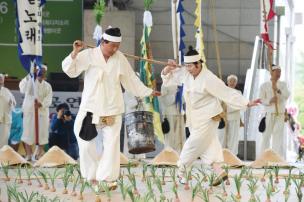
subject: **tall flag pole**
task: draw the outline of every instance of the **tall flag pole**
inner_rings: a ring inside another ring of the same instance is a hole
[[[99,46],[101,42],[102,34],[102,27],[100,26],[102,17],[104,16],[105,10],[105,1],[103,0],[98,0],[94,5],[94,12],[96,23],[96,24],[93,35],[93,39],[97,40],[96,41],[96,46]]]
[[[184,8],[182,2],[185,0],[178,0],[177,7],[177,11],[178,29],[178,33],[179,37],[178,40],[179,44],[178,42],[179,49],[178,47],[179,53],[179,63],[182,64],[184,60],[184,54],[185,44],[183,40],[183,39],[186,35],[185,31],[184,31],[183,27],[185,23],[183,16]]]
[[[268,29],[269,29],[268,25],[269,21],[271,21],[274,17],[276,15],[273,9],[273,0],[261,0],[261,4],[262,10],[261,17],[263,20],[264,24],[261,25],[261,36],[264,42],[268,47],[269,49],[273,50],[273,47],[271,43],[272,43],[269,36]]]
[[[177,0],[172,0],[171,5],[171,11],[172,25],[171,23],[172,30],[173,48],[174,55],[174,59],[178,62],[179,62],[179,57],[178,59],[179,54],[178,45],[178,30],[177,9]]]
[[[40,72],[42,65],[42,42],[43,38],[42,15],[42,8],[46,2],[45,0],[15,0],[16,10],[16,27],[18,38],[18,55],[21,63],[25,70],[31,75],[32,79],[32,92],[35,99],[33,104],[34,106],[34,119],[35,135],[35,139],[36,149],[34,153],[38,152],[39,147],[39,128],[38,109],[36,106],[37,98],[37,94],[36,89],[34,85],[36,75],[40,74]],[[35,160],[35,155],[32,156],[33,160]],[[35,68],[39,68],[36,71]]]
[[[141,57],[145,58],[146,59],[152,59],[152,51],[150,47],[150,39],[149,41],[151,31],[152,29],[153,22],[152,21],[152,15],[150,11],[149,10],[153,0],[145,0],[145,10],[143,20],[143,33],[142,38],[140,43],[141,47]],[[160,115],[158,98],[153,96],[150,96],[145,98],[145,106],[148,110],[149,111],[153,113],[154,134],[156,135],[159,141],[163,143],[164,141],[164,137],[161,126],[161,122]],[[141,59],[140,64],[140,78],[143,83],[147,86],[151,88],[156,89],[156,81],[154,73],[154,66],[150,63],[147,62]]]
[[[199,52],[199,56],[200,54],[202,60],[206,62],[206,60],[204,52],[203,32],[202,26],[201,13],[201,0],[196,0],[196,5],[195,14],[196,18],[194,23],[195,29],[196,27],[196,32],[195,36],[196,40],[196,50]]]

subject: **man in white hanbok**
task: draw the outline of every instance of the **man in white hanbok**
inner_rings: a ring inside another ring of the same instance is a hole
[[[161,88],[161,92],[162,96],[160,98],[161,107],[162,111],[163,118],[167,118],[167,119],[169,123],[169,127],[170,129],[168,133],[164,134],[165,138],[165,144],[166,148],[167,146],[172,148],[179,153],[181,152],[182,148],[183,145],[186,139],[185,131],[184,116],[182,112],[182,108],[181,103],[176,103],[178,98],[176,97],[179,90],[179,87],[176,85],[171,86],[167,86],[163,85]]]
[[[226,120],[226,124],[225,128],[226,134],[226,145],[223,146],[226,147],[234,154],[237,155],[238,151],[239,135],[240,125],[241,119],[240,110],[237,110],[227,105]],[[237,76],[233,75],[229,75],[227,78],[227,85],[234,90],[237,84],[238,80]],[[241,91],[237,90],[237,92],[241,95],[242,95]]]
[[[167,86],[184,84],[184,95],[186,106],[187,127],[189,127],[191,135],[186,141],[181,152],[180,157],[178,162],[180,182],[186,183],[185,174],[186,171],[199,156],[202,159],[204,163],[211,164],[214,170],[217,174],[217,177],[213,185],[215,186],[220,184],[221,180],[227,179],[227,174],[221,169],[220,164],[223,160],[222,147],[218,139],[217,133],[217,129],[219,122],[217,116],[223,111],[219,99],[230,105],[235,109],[244,109],[258,104],[260,100],[257,100],[250,102],[236,91],[228,87],[207,68],[205,63],[201,59],[197,51],[190,47],[189,50],[184,59],[185,67],[177,68],[175,61],[169,61],[169,65],[164,68],[161,74],[163,81],[163,85]]]
[[[26,154],[26,159],[28,160],[33,159],[31,160],[39,159],[43,155],[44,151],[44,145],[48,144],[48,140],[49,132],[48,133],[49,125],[49,108],[52,103],[52,88],[50,84],[45,80],[45,75],[47,70],[47,66],[43,65],[41,69],[38,73],[37,80],[33,81],[30,75],[28,75],[20,81],[19,86],[21,93],[25,94],[22,107],[23,113],[23,131],[21,139],[24,142]],[[35,108],[39,109],[38,110],[38,145],[39,143],[38,151],[35,152],[35,156],[33,156],[32,149],[32,145],[36,144],[35,127]]]
[[[270,141],[272,137],[272,149],[277,153],[283,158],[285,158],[286,150],[285,151],[284,141],[285,125],[284,121],[285,117],[285,111],[286,103],[289,97],[290,93],[287,87],[287,82],[279,81],[281,74],[281,69],[278,65],[273,65],[271,73],[271,80],[266,82],[261,85],[260,90],[260,96],[262,103],[265,107],[266,115],[266,128],[263,134],[261,148],[261,152],[271,147],[270,146]],[[275,108],[277,104],[277,109]]]
[[[123,53],[118,50],[121,42],[121,34],[119,28],[108,28],[102,36],[101,45],[95,48],[88,49],[81,51],[86,45],[78,40],[73,43],[73,52],[62,61],[62,70],[70,77],[77,77],[84,71],[84,87],[82,95],[82,99],[75,123],[74,131],[79,145],[80,165],[81,175],[94,183],[98,181],[104,181],[108,183],[111,188],[116,188],[116,184],[114,181],[118,179],[120,167],[120,134],[122,118],[124,111],[124,104],[121,84],[126,91],[130,91],[135,96],[143,97],[152,95],[157,96],[161,94],[146,87],[138,78]],[[92,124],[95,124],[97,131],[97,136],[90,141],[86,141],[79,136],[83,121],[88,112],[92,113]],[[101,121],[105,119],[110,120],[105,126]]]
[[[2,74],[0,74],[0,147],[1,149],[4,145],[8,145],[8,142],[9,136],[12,120],[12,111],[16,104],[15,98],[14,97],[10,90],[5,87],[4,86],[5,80],[5,76]]]

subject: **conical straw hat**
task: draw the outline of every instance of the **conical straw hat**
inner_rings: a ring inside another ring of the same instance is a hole
[[[122,153],[120,153],[120,165],[127,165],[129,163],[129,159]]]
[[[289,165],[286,161],[271,149],[266,149],[260,156],[260,157],[255,160],[250,166],[250,167],[255,168],[259,168],[273,166],[288,167]]]
[[[161,165],[176,166],[177,164],[178,158],[179,160],[179,155],[176,151],[169,147],[167,147],[162,151],[152,160],[151,164],[156,165]]]
[[[66,164],[77,164],[77,162],[71,157],[67,154],[61,149],[57,146],[54,146],[46,152],[34,165],[34,166],[47,167],[54,167]]]
[[[229,150],[227,149],[223,149],[223,151],[224,163],[230,166],[235,167],[240,167],[244,165],[244,163],[235,155]]]
[[[14,149],[7,145],[4,145],[0,150],[0,168],[2,164],[7,165],[7,164],[9,165],[24,164],[28,164],[29,162],[24,159],[21,155],[17,153]]]

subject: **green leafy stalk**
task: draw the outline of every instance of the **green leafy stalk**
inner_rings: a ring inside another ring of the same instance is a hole
[[[42,185],[41,181],[40,181],[38,176],[36,172],[34,172],[34,174],[38,183],[38,187],[42,187]]]
[[[171,168],[170,170],[170,174],[173,184],[175,184],[176,187],[178,187],[178,185],[176,181],[176,169],[175,168]]]
[[[301,180],[296,180],[298,179],[293,178],[293,182],[294,182],[296,188],[296,192],[298,199],[299,202],[301,202],[303,197],[303,194],[301,188]]]
[[[164,194],[162,186],[162,183],[159,177],[156,177],[155,182],[156,185],[160,193],[160,200],[163,201],[166,199],[165,195]]]
[[[69,169],[65,169],[67,170],[64,172],[63,178],[62,176],[62,180],[64,187],[64,189],[62,193],[64,194],[68,194],[68,189],[67,191],[68,184],[71,176],[71,172],[70,174]]]
[[[163,166],[163,168],[161,168],[162,178],[162,185],[163,185],[167,184],[165,182],[166,170]]]
[[[150,168],[151,176],[152,174],[153,179],[155,179],[156,175],[156,168],[153,164]]]
[[[146,174],[148,167],[147,163],[143,163],[142,168],[142,181],[144,182],[146,179]]]
[[[31,178],[32,175],[34,171],[34,169],[33,169],[29,166],[27,165],[25,168],[26,173],[27,177],[27,179],[28,183],[27,183],[30,187],[32,185]]]
[[[78,198],[79,200],[83,200],[83,193],[85,189],[88,185],[88,182],[83,179],[81,179],[81,186],[79,192],[79,197]]]
[[[39,196],[38,192],[31,192],[30,196],[26,190],[24,192],[20,192],[18,193],[21,200],[21,201],[28,202],[36,201],[37,196]]]
[[[178,194],[177,186],[174,184],[173,183],[172,190],[175,196],[175,201],[177,201],[175,202],[180,201]]]
[[[250,200],[251,201],[255,201],[255,194],[257,190],[258,187],[257,186],[258,179],[256,178],[250,178],[249,180],[249,184],[247,184],[248,188],[249,191],[251,195]]]
[[[123,176],[121,176],[118,181],[118,185],[119,185],[122,196],[124,201],[126,200],[127,189],[125,187]]]
[[[6,178],[5,177],[5,181],[10,181],[10,178],[8,172],[9,174],[9,169],[10,165],[9,167],[9,162],[5,163],[1,163],[1,167],[4,174]]]
[[[73,182],[73,186],[71,195],[73,196],[77,196],[76,188],[80,179],[80,177],[78,174],[76,178],[74,178]]]
[[[200,183],[197,183],[194,187],[193,189],[192,187],[192,192],[191,196],[192,202],[193,202],[197,194],[201,191],[201,187]]]
[[[23,183],[21,171],[22,170],[21,166],[23,165],[19,164],[17,167],[17,179],[18,177],[17,183],[22,184]]]
[[[239,199],[241,199],[241,194],[240,194],[242,182],[242,174],[239,175],[235,174],[233,180],[234,178],[234,181],[237,192],[236,198]]]
[[[139,193],[137,187],[136,179],[134,174],[129,174],[131,175],[127,175],[128,178],[130,182],[133,187],[134,195],[139,195]]]
[[[209,194],[207,189],[203,189],[202,191],[202,195],[201,198],[202,198],[204,202],[209,202],[210,201]]]
[[[273,170],[275,174],[275,183],[278,184],[279,182],[279,170],[280,170],[279,166],[274,166]]]
[[[153,5],[154,0],[144,0],[144,9],[146,10],[150,10],[152,3]]]
[[[44,189],[47,190],[49,189],[48,180],[48,176],[47,178],[48,174],[47,171],[45,171],[39,170],[38,172],[39,174],[42,178],[44,182]]]
[[[226,165],[223,167],[225,171],[227,174],[228,176],[229,174],[229,167],[230,166]],[[230,183],[229,178],[228,178],[225,183],[227,184],[225,185],[230,185]]]
[[[209,192],[212,193],[213,189],[213,184],[215,180],[217,175],[213,172],[212,172],[206,177],[208,177],[209,187]]]
[[[97,1],[94,6],[94,10],[95,18],[97,24],[100,25],[102,17],[103,17],[105,12],[105,8],[106,4],[105,5],[105,0],[97,0]]]
[[[101,185],[101,187],[106,193],[108,200],[109,201],[111,201],[111,193],[109,187],[107,183],[103,181],[102,180],[99,184]]]
[[[51,186],[52,186],[50,191],[52,192],[56,192],[55,183],[56,178],[60,175],[60,172],[57,171],[60,171],[56,168],[51,175],[49,172],[49,177],[51,182]]]
[[[131,169],[132,165],[131,162],[128,162],[127,167],[128,175],[131,175],[132,174]]]

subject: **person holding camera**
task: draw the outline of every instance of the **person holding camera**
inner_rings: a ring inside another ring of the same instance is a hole
[[[56,145],[62,149],[69,155],[74,159],[77,160],[79,156],[79,151],[76,137],[75,136],[73,129],[74,125],[74,120],[67,104],[64,103],[59,105],[56,107],[57,114],[52,117],[51,124],[51,129],[52,133],[50,134],[49,141],[49,146],[51,147]]]

